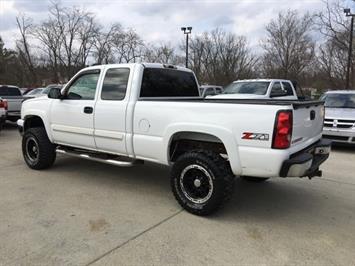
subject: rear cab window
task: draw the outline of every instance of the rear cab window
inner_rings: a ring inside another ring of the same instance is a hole
[[[20,96],[22,95],[20,90],[18,89],[20,88],[15,87],[1,86],[0,89],[0,96]]]
[[[183,71],[175,69],[159,68],[145,68],[143,74],[141,89],[140,93],[140,97],[200,97],[199,90],[194,74],[191,72]]]

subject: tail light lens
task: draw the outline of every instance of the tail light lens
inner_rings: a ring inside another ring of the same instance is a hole
[[[286,111],[279,111],[276,116],[273,139],[272,148],[277,149],[286,149],[290,147],[292,135],[293,115],[292,111],[288,110],[284,110]]]
[[[0,99],[0,108],[5,108],[3,109],[8,110],[8,104],[7,100],[4,100]]]

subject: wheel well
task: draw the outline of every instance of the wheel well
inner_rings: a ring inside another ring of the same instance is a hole
[[[44,124],[41,118],[37,116],[32,116],[30,117],[29,117],[25,119],[24,130],[25,131],[30,128],[39,127],[44,127]]]
[[[227,152],[225,147],[222,141],[216,136],[204,133],[194,132],[180,132],[174,134],[171,140],[169,148],[169,158],[172,163],[182,154],[188,151],[195,150],[206,150],[213,151],[220,154],[227,156]]]

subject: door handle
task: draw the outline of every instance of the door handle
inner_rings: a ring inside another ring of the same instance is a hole
[[[84,106],[84,113],[88,114],[92,114],[93,112],[93,107],[86,106],[85,108]]]

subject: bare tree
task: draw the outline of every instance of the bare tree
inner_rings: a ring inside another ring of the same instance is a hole
[[[148,44],[150,45],[145,45],[145,49],[144,53],[143,60],[149,62],[162,63],[179,65],[182,62],[181,57],[176,54],[175,48],[170,45],[172,44],[162,44],[158,46],[152,45],[154,44]]]
[[[17,47],[19,60],[26,66],[27,70],[30,74],[31,83],[34,84],[38,83],[37,82],[37,74],[35,68],[35,62],[34,64],[35,57],[32,52],[30,46],[29,39],[33,30],[33,24],[32,19],[31,19],[25,16],[27,15],[22,14],[18,16],[17,15],[16,20],[17,26],[20,32],[20,36],[21,36],[20,40],[17,40],[16,45]]]
[[[280,12],[276,20],[273,20],[266,26],[267,36],[266,40],[262,42],[262,47],[264,50],[264,54],[262,57],[262,70],[265,75],[270,77],[287,78],[298,79],[302,73],[311,64],[315,57],[315,43],[311,37],[312,25],[312,17],[308,14],[300,16],[297,11],[288,10],[286,13]]]
[[[320,33],[325,37],[325,41],[320,46],[318,57],[321,74],[327,82],[323,87],[344,88],[346,77],[346,66],[348,54],[349,40],[349,35],[350,31],[347,19],[343,12],[343,8],[345,7],[345,1],[338,0],[336,1],[324,1],[325,5],[325,11],[317,14],[315,21]],[[351,84],[353,88],[355,85],[355,75],[352,75]],[[351,70],[353,69],[354,61],[354,56],[352,56],[351,65]]]
[[[216,29],[212,31],[204,33],[203,35],[192,38],[189,46],[190,52],[190,64],[198,77],[203,83],[215,83],[223,85],[227,84],[234,80],[242,78],[247,78],[253,75],[253,69],[256,62],[255,57],[252,56],[247,46],[248,45],[245,37],[236,35],[232,33],[228,33],[220,29]]]

